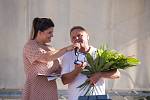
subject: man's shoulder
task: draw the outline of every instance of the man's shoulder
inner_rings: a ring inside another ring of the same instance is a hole
[[[98,49],[96,47],[92,46],[90,46],[91,48],[95,50],[96,49]]]
[[[97,50],[97,48],[92,46],[89,47],[91,48],[90,51],[91,53],[94,52],[98,51]]]
[[[69,51],[64,54],[63,57],[67,57],[75,55],[74,54],[74,50],[70,51]]]

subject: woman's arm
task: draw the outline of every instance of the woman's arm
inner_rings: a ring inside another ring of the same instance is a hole
[[[40,62],[47,63],[48,61],[52,61],[55,60],[60,57],[65,53],[74,49],[74,45],[69,45],[71,46],[68,46],[56,51],[49,51],[41,56],[42,57],[40,57],[36,60]]]

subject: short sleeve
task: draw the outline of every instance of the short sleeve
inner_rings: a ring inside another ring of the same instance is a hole
[[[61,70],[61,75],[65,74],[70,72],[70,70],[69,65],[70,67],[69,62],[70,61],[69,56],[68,57],[65,53],[65,55],[63,55],[61,63],[62,71]]]
[[[38,59],[40,57],[47,52],[48,51],[46,51],[37,45],[27,45],[29,46],[25,46],[24,49],[24,53],[26,57],[30,62],[31,63],[32,63]]]

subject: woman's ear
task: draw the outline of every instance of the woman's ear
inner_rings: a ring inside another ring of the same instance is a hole
[[[42,31],[38,31],[38,34],[41,35],[42,35]]]

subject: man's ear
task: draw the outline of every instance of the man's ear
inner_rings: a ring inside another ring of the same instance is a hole
[[[89,39],[89,34],[87,37],[88,41]]]

